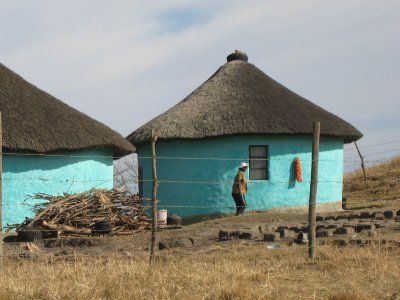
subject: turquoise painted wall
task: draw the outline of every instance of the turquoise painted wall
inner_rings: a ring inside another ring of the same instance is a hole
[[[36,193],[44,193],[54,195],[61,195],[64,193],[74,193],[86,191],[92,188],[113,188],[113,160],[111,151],[93,150],[91,151],[85,151],[62,153],[57,154],[61,156],[29,156],[6,154],[6,152],[3,156],[3,225],[18,223],[22,222],[27,217],[32,217],[33,215],[29,208],[38,201],[30,197]]]
[[[168,209],[168,213],[176,213],[182,216],[198,215],[219,212],[235,212],[234,202],[231,196],[231,186],[239,164],[243,161],[248,163],[249,145],[269,145],[269,181],[249,181],[248,186],[249,191],[246,197],[249,210],[259,210],[282,206],[288,206],[307,205],[309,197],[312,140],[312,136],[283,136],[267,137],[255,136],[253,137],[232,137],[194,141],[183,141],[157,142],[157,157],[189,157],[203,158],[207,157],[228,158],[236,160],[211,160],[203,159],[195,160],[157,159],[158,180],[191,181],[211,181],[216,182],[207,184],[195,183],[173,183],[161,182],[158,189],[159,207]],[[320,203],[342,201],[343,152],[343,140],[339,139],[321,137],[320,151],[318,196],[316,200]],[[143,178],[147,180],[152,179],[150,155],[150,149],[148,145],[138,148],[139,162],[143,169]],[[303,170],[303,183],[294,182],[293,160],[296,156],[301,158]],[[152,188],[150,182],[143,182],[144,197],[151,197]]]

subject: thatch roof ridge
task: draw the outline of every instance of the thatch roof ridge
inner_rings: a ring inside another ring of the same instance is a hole
[[[257,135],[307,135],[312,134],[312,122],[321,121],[321,135],[343,138],[345,142],[351,142],[362,137],[362,133],[346,121],[320,107],[290,90],[267,75],[258,68],[242,59],[230,61],[222,66],[207,80],[184,99],[168,110],[153,119],[130,134],[127,139],[136,146],[150,142],[152,128],[157,132],[159,140],[200,139],[228,136]]]
[[[109,149],[113,151],[115,157],[125,155],[135,151],[134,147],[118,133],[101,123],[84,114],[36,87],[8,68],[0,63],[0,110],[2,114],[3,148],[5,152],[19,152],[42,153],[96,149]]]

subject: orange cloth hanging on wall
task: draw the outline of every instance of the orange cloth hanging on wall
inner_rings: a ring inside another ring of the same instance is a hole
[[[296,157],[294,161],[295,177],[298,182],[303,182],[302,173],[302,168],[301,161],[299,157]]]

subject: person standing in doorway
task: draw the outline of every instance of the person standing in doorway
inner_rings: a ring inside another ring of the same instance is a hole
[[[246,200],[245,199],[245,195],[247,192],[247,181],[245,175],[246,169],[247,171],[248,166],[244,161],[239,168],[234,180],[232,187],[232,196],[235,202],[236,206],[236,216],[238,216],[242,214],[245,210],[247,206]]]

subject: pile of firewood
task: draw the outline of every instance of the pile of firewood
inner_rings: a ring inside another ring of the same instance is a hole
[[[34,219],[27,219],[24,223],[14,226],[17,230],[26,227],[32,227],[40,229],[57,231],[62,234],[91,234],[96,223],[106,221],[112,224],[113,227],[112,234],[128,234],[140,230],[150,228],[150,222],[144,212],[146,208],[142,204],[138,196],[131,194],[124,190],[110,190],[94,189],[86,192],[75,194],[66,194],[62,196],[54,196],[40,193],[33,196],[39,202],[33,206],[32,210],[35,214]]]

